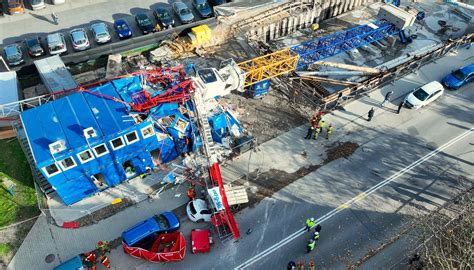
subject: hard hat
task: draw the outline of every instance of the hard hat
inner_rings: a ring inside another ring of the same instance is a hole
[[[328,126],[333,127],[333,123],[329,123],[331,124]]]
[[[103,243],[101,240],[97,242],[97,246],[98,244],[99,246],[104,244]]]
[[[315,220],[312,216],[310,219],[311,221],[315,221]]]
[[[319,235],[319,232],[316,231],[314,234],[317,235]]]

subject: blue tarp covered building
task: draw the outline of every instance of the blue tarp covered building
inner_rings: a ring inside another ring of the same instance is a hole
[[[160,151],[161,143],[153,126],[152,118],[148,118],[138,123],[128,112],[125,104],[87,92],[79,92],[23,112],[21,118],[36,165],[56,191],[65,204],[70,205],[107,187],[113,186],[142,173],[154,166],[151,151]],[[120,98],[114,84],[111,82],[91,90],[109,97]],[[167,152],[166,157],[171,155]]]

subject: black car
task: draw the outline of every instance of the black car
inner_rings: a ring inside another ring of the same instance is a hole
[[[165,28],[173,27],[175,23],[175,22],[168,9],[164,8],[158,8],[154,10],[154,15],[159,24],[161,24],[162,27]]]
[[[146,14],[140,13],[142,14],[137,14],[135,17],[135,19],[139,27],[143,34],[147,34],[156,31],[155,27],[151,21]]]
[[[39,36],[34,38],[32,38],[25,40],[26,45],[28,53],[31,57],[37,57],[42,55],[46,53],[45,52],[41,44]]]

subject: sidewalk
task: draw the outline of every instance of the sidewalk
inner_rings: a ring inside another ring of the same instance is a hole
[[[381,127],[391,128],[394,123],[402,123],[424,112],[405,109],[398,116],[394,111],[402,97],[415,87],[434,80],[441,80],[440,74],[446,74],[451,71],[452,67],[465,64],[467,59],[472,56],[472,50],[461,49],[458,54],[441,59],[422,68],[416,75],[412,74],[380,90],[375,90],[369,95],[344,106],[345,110],[334,112],[323,117],[326,122],[335,124],[334,136],[329,140],[321,138],[315,141],[308,141],[303,139],[307,129],[306,125],[291,130],[274,139],[262,144],[257,152],[248,152],[222,166],[224,182],[235,179],[257,169],[261,172],[265,172],[273,168],[291,173],[296,171],[302,167],[321,163],[324,158],[324,146],[342,139],[363,140],[356,135],[347,136],[352,133],[369,128],[376,130]],[[163,192],[160,198],[151,202],[144,201],[136,206],[129,207],[121,212],[92,226],[71,230],[59,228],[48,224],[44,216],[40,217],[28,235],[7,269],[30,269],[33,264],[37,270],[48,269],[80,253],[93,249],[97,240],[110,240],[118,238],[122,231],[142,220],[154,214],[167,210],[175,209],[187,202],[186,196],[174,197],[178,192],[185,193],[182,186],[178,190],[172,189]],[[130,269],[146,263],[127,256],[118,248],[112,252],[111,262],[125,262],[116,265],[126,265],[125,268],[118,267],[117,269]],[[386,108],[377,108],[386,92],[394,89],[393,101],[388,104]],[[366,114],[372,106],[376,108],[375,116],[372,122],[366,122]],[[53,254],[57,257],[52,264],[45,263],[45,257],[49,254]],[[244,212],[237,215],[237,219],[244,219]],[[191,257],[187,260],[197,260],[202,257]],[[307,158],[303,157],[302,152],[307,152]],[[455,95],[455,91],[444,94]]]

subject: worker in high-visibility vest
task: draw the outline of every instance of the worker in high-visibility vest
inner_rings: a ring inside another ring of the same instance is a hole
[[[96,269],[96,254],[93,252],[86,252],[88,253],[81,254],[82,259],[83,257],[83,262],[87,269],[94,270]]]
[[[310,219],[309,217],[306,221],[306,226],[305,230],[307,230],[309,232],[311,229],[315,224],[315,220],[312,216]]]
[[[313,238],[314,240],[318,240],[320,236],[319,232],[317,230],[315,233],[314,231]]]
[[[323,130],[326,125],[325,121],[324,120],[320,120],[319,125],[320,129],[319,131],[321,134]]]
[[[308,253],[312,251],[313,250],[314,250],[316,242],[314,239],[310,239],[307,245],[307,251]]]
[[[334,127],[334,126],[331,122],[327,129],[326,139],[330,139],[329,138],[333,131]]]
[[[107,256],[104,255],[100,257],[100,261],[102,264],[103,265],[107,268],[109,269],[110,267],[110,261]]]
[[[111,249],[111,244],[107,241],[98,241],[96,245],[96,249],[97,249],[99,253],[100,251],[100,255],[102,255],[108,252],[109,254]]]

